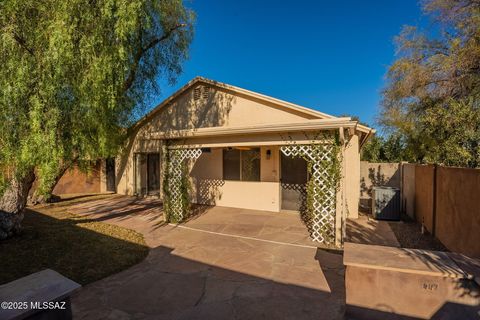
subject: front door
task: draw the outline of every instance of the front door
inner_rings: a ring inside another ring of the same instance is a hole
[[[147,157],[147,194],[152,195],[159,195],[160,189],[160,173],[159,154],[155,153],[156,154],[148,154]]]
[[[107,158],[106,161],[106,191],[110,192],[114,192],[116,191],[115,184],[115,158]]]
[[[135,190],[136,194],[141,195],[159,195],[160,191],[160,157],[158,153],[136,153],[135,156]]]
[[[305,209],[306,201],[306,186],[308,179],[307,163],[303,158],[286,156],[281,152],[281,180],[282,202],[281,206],[282,210],[288,210],[301,211]]]

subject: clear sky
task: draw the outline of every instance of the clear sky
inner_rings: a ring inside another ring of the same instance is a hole
[[[393,39],[405,24],[418,25],[425,20],[417,0],[347,0],[341,1],[329,0],[294,1],[270,0],[188,0],[184,3],[197,13],[195,37],[190,50],[190,59],[184,64],[184,71],[174,86],[162,85],[162,94],[155,99],[155,104],[160,102],[197,75],[234,85],[334,115],[348,114],[359,116],[362,121],[374,125],[386,71],[395,58]]]

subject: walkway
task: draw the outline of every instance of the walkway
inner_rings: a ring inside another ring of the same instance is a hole
[[[401,247],[394,233],[390,227],[388,221],[374,220],[368,215],[360,214],[358,219],[347,219],[347,237],[346,241],[362,244],[368,244],[385,246],[396,247]]]
[[[274,319],[342,319],[344,310],[344,272],[341,252],[317,249],[309,239],[305,228],[297,215],[218,207],[204,208],[196,218],[180,226],[165,225],[162,220],[160,203],[150,200],[138,200],[129,197],[117,196],[107,200],[74,206],[72,211],[109,223],[125,226],[143,233],[151,250],[146,260],[126,270],[84,287],[72,297],[73,315],[75,319]]]

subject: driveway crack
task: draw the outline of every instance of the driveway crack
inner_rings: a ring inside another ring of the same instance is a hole
[[[194,305],[194,306],[198,306],[202,301],[204,298],[206,292],[206,288],[209,275],[210,271],[210,268],[208,268],[205,275],[203,284],[202,291],[199,297]]]

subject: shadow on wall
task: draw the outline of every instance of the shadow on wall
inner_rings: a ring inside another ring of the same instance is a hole
[[[229,115],[233,105],[236,101],[236,97],[225,90],[212,87],[208,85],[199,85],[187,91],[173,102],[168,105],[147,123],[140,134],[146,134],[160,131],[179,138],[178,130],[182,130],[223,126],[227,124]]]
[[[137,152],[160,152],[161,148],[160,140],[152,138],[152,134],[159,132],[165,133],[169,136],[177,138],[182,138],[182,133],[177,130],[193,129],[222,126],[227,125],[230,112],[236,101],[236,97],[227,90],[219,89],[206,85],[200,85],[186,91],[176,99],[153,114],[146,117],[143,124],[130,133],[127,141],[120,155],[116,177],[117,191],[122,177],[126,171],[132,172],[133,168],[133,161],[128,161],[132,153]],[[119,190],[123,193],[127,193],[128,185],[125,190]],[[132,180],[127,184],[133,184]]]
[[[360,194],[360,209],[370,212],[371,206],[371,200],[373,187],[383,186],[400,188],[400,165],[397,163],[370,163],[363,161],[361,163]]]
[[[197,202],[200,204],[210,205],[212,206],[216,205],[216,199],[221,199],[222,193],[220,189],[225,183],[225,181],[220,179],[196,179],[196,186]]]
[[[62,194],[85,193],[96,193],[100,192],[100,169],[101,163],[98,161],[86,170],[88,171],[83,171],[76,165],[68,169],[60,179],[54,188],[53,193],[57,195]]]

